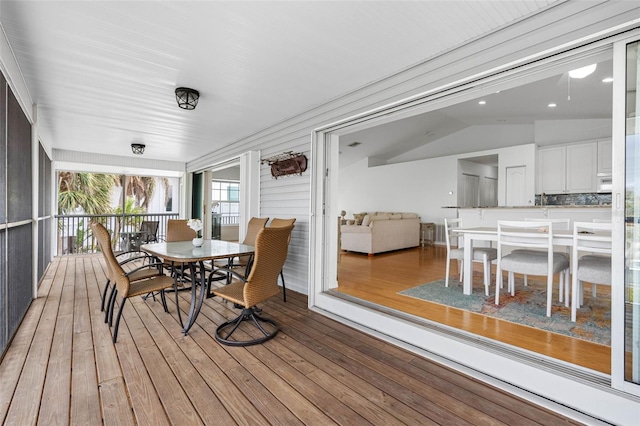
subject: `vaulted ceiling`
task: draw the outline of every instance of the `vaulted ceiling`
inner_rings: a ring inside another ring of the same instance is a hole
[[[362,2],[230,1],[0,1],[0,20],[31,97],[23,101],[37,104],[39,134],[52,148],[127,156],[132,156],[131,142],[146,143],[145,157],[187,162],[296,115],[554,6],[563,1],[368,1]],[[197,108],[191,111],[178,109],[173,90],[181,85],[197,89],[201,95]]]

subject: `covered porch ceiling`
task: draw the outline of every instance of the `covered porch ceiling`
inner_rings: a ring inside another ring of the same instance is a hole
[[[4,1],[0,2],[0,21],[22,75],[10,77],[23,80],[29,92],[20,99],[24,106],[36,104],[38,134],[45,145],[57,149],[132,157],[131,143],[146,144],[145,158],[188,162],[301,113],[466,44],[539,13],[552,13],[553,8],[565,1],[476,1],[382,2],[170,1]],[[195,88],[201,96],[196,110],[179,110],[173,92],[179,86]]]

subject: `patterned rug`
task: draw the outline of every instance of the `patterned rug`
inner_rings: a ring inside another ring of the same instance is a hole
[[[401,291],[399,294],[496,318],[605,345],[611,345],[611,323],[610,296],[599,291],[597,299],[592,297],[590,285],[585,286],[584,304],[577,312],[577,322],[570,322],[570,310],[558,301],[558,285],[555,284],[551,317],[546,317],[546,283],[530,280],[525,288],[522,281],[516,280],[516,291],[513,297],[505,291],[501,292],[500,305],[495,305],[495,293],[485,297],[483,284],[474,283],[472,295],[466,296],[462,295],[462,285],[457,279],[451,278],[448,287],[444,287],[444,279],[425,284]]]

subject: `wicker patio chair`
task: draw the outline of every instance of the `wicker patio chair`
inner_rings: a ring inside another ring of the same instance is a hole
[[[103,254],[107,250],[112,250],[109,232],[103,225],[92,221],[90,224],[92,231],[98,242],[98,246]],[[130,274],[130,279],[133,281],[150,278],[158,275],[161,273],[156,266],[147,267],[145,268],[138,268]],[[122,252],[114,255],[120,265],[131,263],[142,260],[144,264],[147,260],[151,264],[151,258],[148,254],[131,256],[129,252]],[[112,282],[111,276],[108,272],[107,279],[101,297],[101,311],[104,313],[107,294]],[[106,240],[104,237],[104,232],[106,232]],[[106,267],[110,268],[108,262]],[[126,255],[129,257],[122,258]]]
[[[288,243],[293,225],[287,227],[275,228],[268,227],[261,230],[256,237],[254,261],[248,277],[244,277],[231,269],[220,269],[231,274],[238,280],[233,283],[213,290],[213,294],[231,302],[243,309],[240,315],[218,326],[216,330],[216,340],[226,345],[235,346],[248,346],[262,343],[274,337],[280,329],[277,323],[271,319],[262,317],[258,314],[259,310],[256,305],[279,293],[278,278],[287,256]],[[263,336],[258,338],[247,340],[232,339],[232,335],[243,322],[255,325]]]
[[[111,248],[108,230],[103,225],[94,222],[91,226],[97,238],[102,250],[103,255],[107,264],[110,279],[114,284],[109,299],[106,310],[105,320],[111,327],[112,323],[116,297],[119,293],[123,299],[120,302],[113,334],[113,343],[116,343],[120,320],[126,300],[131,297],[140,296],[155,292],[160,292],[161,299],[165,312],[168,312],[164,289],[174,287],[174,278],[162,274],[161,263],[147,264],[137,269],[127,272],[123,269],[121,264],[117,260]],[[131,279],[146,269],[158,268],[155,275],[147,278],[137,279]]]
[[[276,228],[282,227],[293,226],[296,220],[295,218],[287,219],[274,218],[269,225],[269,227]],[[284,276],[281,269],[280,276],[282,281],[283,295],[283,301],[286,302],[286,288]],[[291,237],[289,239],[287,246],[289,245]]]

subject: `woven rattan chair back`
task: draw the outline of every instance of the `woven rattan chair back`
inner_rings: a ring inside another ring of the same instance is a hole
[[[294,224],[296,220],[295,218],[288,219],[274,218],[270,221],[269,227],[286,227]]]
[[[170,219],[167,221],[166,242],[189,241],[196,237],[196,232],[187,225],[187,220],[181,219]]]
[[[255,245],[256,238],[258,233],[265,227],[269,219],[270,218],[260,218],[252,217],[249,222],[247,226],[247,231],[244,239],[243,244],[251,245]]]
[[[253,306],[279,293],[278,277],[287,258],[288,244],[293,225],[280,228],[265,228],[258,233],[255,243],[255,254],[251,271],[244,286],[243,294],[244,298],[244,306],[248,308]]]
[[[270,218],[260,218],[252,217],[249,222],[247,226],[247,231],[244,239],[243,244],[251,245],[254,246],[257,234],[263,229],[264,229],[269,219]],[[240,256],[234,264],[234,266],[247,266],[252,259],[252,256]]]
[[[125,276],[125,272],[117,260],[111,247],[109,231],[101,224],[96,222],[92,222],[91,227],[93,231],[94,235],[97,239],[104,258],[107,265],[109,277],[112,283],[115,283],[119,293],[126,298],[129,290],[130,283],[129,279]]]

